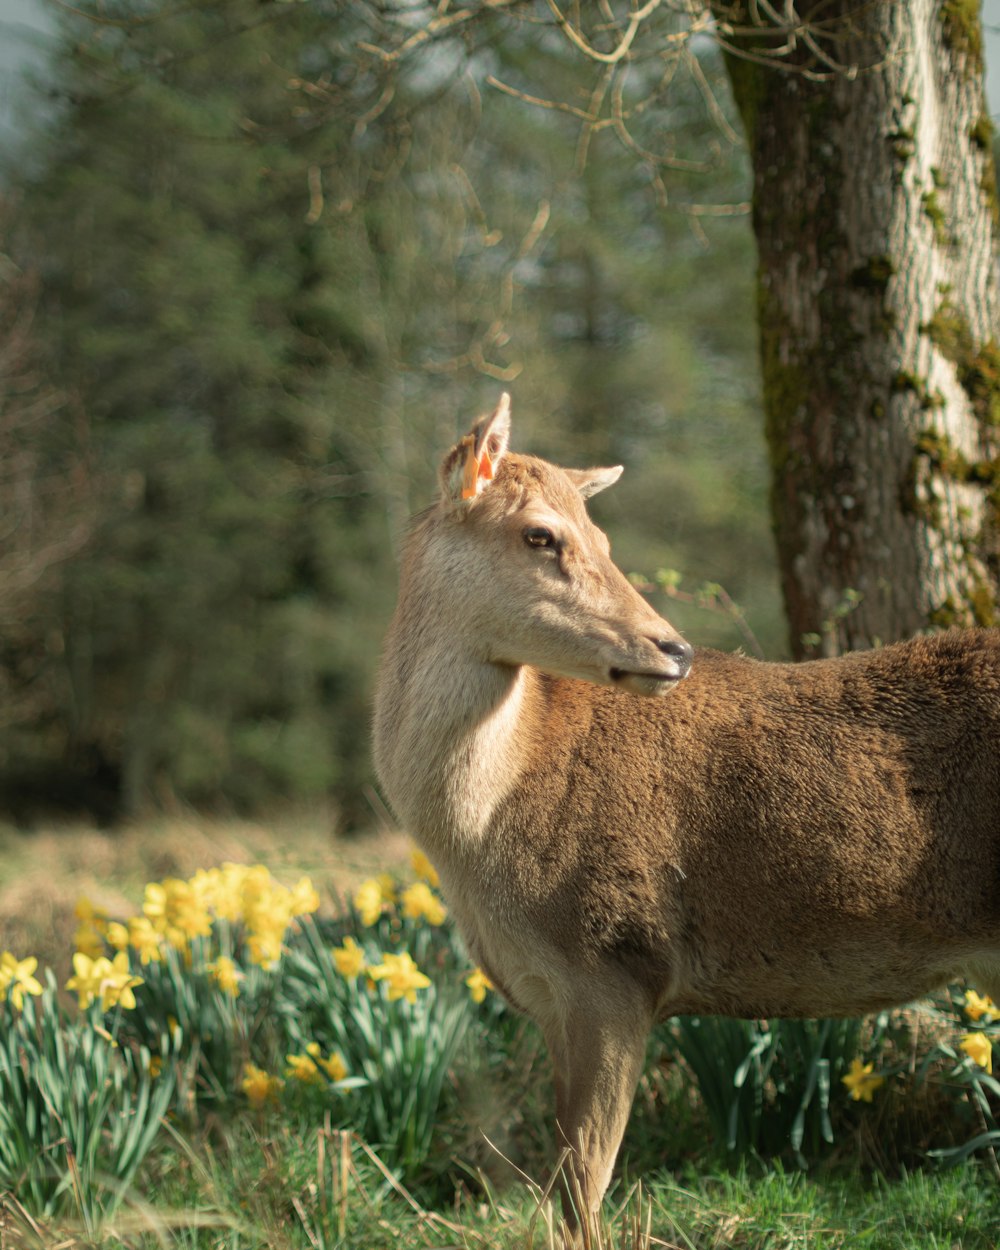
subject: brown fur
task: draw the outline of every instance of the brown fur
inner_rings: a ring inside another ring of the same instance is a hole
[[[906,1001],[965,973],[1000,999],[1000,634],[991,630],[948,633],[835,659],[788,666],[699,650],[685,680],[651,682],[646,674],[663,658],[654,640],[676,637],[611,563],[605,538],[587,518],[578,492],[595,478],[504,452],[507,422],[502,414],[472,433],[493,437],[499,468],[471,500],[457,502],[445,460],[442,501],[415,527],[406,550],[399,604],[388,638],[377,698],[375,739],[378,770],[397,814],[433,859],[472,954],[513,1003],[538,1020],[553,1056],[560,1132],[574,1153],[571,1181],[589,1212],[600,1203],[624,1129],[649,1029],[655,1018],[681,1013],[775,1016],[855,1015]],[[558,554],[528,548],[523,529],[547,518],[566,540]],[[643,698],[613,687],[621,685],[669,698]],[[571,608],[536,608],[551,595]],[[613,682],[610,669],[637,674]]]

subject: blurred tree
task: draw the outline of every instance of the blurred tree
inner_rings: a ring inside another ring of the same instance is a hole
[[[364,717],[362,683],[321,624],[347,592],[363,613],[367,598],[343,569],[345,560],[362,561],[375,539],[359,499],[371,488],[323,388],[331,345],[358,339],[316,292],[336,288],[336,240],[310,223],[304,173],[315,128],[287,80],[310,44],[293,23],[307,17],[299,7],[271,21],[253,4],[231,4],[118,27],[105,10],[97,35],[80,15],[67,16],[57,80],[64,94],[44,172],[26,191],[25,210],[46,292],[46,328],[56,374],[77,388],[101,469],[102,499],[92,543],[65,567],[58,593],[50,597],[46,636],[57,640],[65,681],[63,767],[114,769],[123,808],[133,812],[154,797],[253,803],[280,795],[322,795],[361,752],[351,719]],[[344,719],[332,722],[325,708],[338,699]]]
[[[754,225],[759,251],[759,312],[766,416],[773,471],[772,501],[792,649],[799,656],[874,645],[934,626],[998,623],[1000,544],[998,429],[1000,422],[1000,297],[995,266],[997,202],[990,122],[985,108],[979,0],[917,0],[859,5],[850,0],[800,0],[788,7],[716,2],[713,10],[731,29],[728,63],[754,166]]]
[[[0,250],[0,727],[12,735],[27,723],[45,731],[57,713],[57,701],[49,676],[41,609],[66,561],[82,549],[92,528],[94,491],[87,425],[79,407],[46,380],[43,348],[35,324],[39,293],[38,273],[22,270],[5,251]],[[8,202],[0,204],[0,249],[4,244],[14,210]]]
[[[569,462],[625,460],[631,482],[598,503],[627,568],[677,567],[725,584],[777,632],[777,597],[763,505],[766,466],[756,410],[748,231],[738,215],[747,179],[733,136],[719,145],[696,78],[724,74],[710,46],[668,102],[647,113],[705,160],[675,150],[670,168],[635,158],[610,131],[588,132],[579,117],[518,99],[534,74],[579,94],[580,58],[558,33],[494,19],[398,62],[377,52],[384,11],[333,2],[273,6],[230,0],[181,11],[120,0],[91,21],[81,8],[67,14],[53,71],[61,99],[23,193],[23,249],[41,268],[45,294],[39,314],[53,376],[80,397],[101,484],[94,535],[47,590],[38,626],[58,707],[44,735],[37,724],[0,740],[9,775],[31,755],[46,762],[49,777],[101,769],[129,812],[151,802],[233,803],[244,806],[330,794],[357,802],[367,775],[367,692],[395,584],[391,550],[410,512],[433,497],[438,456],[474,412],[514,385],[518,445]],[[732,643],[735,633],[702,625],[700,639]],[[707,199],[723,214],[698,225]],[[669,248],[670,271],[650,262]]]

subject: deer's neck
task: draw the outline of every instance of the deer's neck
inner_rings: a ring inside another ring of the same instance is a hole
[[[439,621],[436,629],[391,630],[375,699],[375,754],[379,775],[392,805],[405,828],[431,851],[478,839],[486,832],[496,808],[517,782],[532,735],[534,694],[537,677],[531,670],[488,663],[461,648],[453,639],[441,637]]]

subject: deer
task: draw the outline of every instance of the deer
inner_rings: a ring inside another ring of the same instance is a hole
[[[450,450],[440,466],[438,501],[412,521],[402,553],[398,603],[387,634],[376,687],[373,736],[377,774],[395,815],[432,861],[470,954],[509,1003],[538,1023],[552,1061],[565,1219],[570,1232],[596,1216],[608,1187],[655,1022],[684,1013],[750,1018],[859,1016],[914,1001],[954,979],[969,978],[1000,1002],[1000,630],[954,630],[832,658],[786,664],[690,646],[612,562],[608,539],[587,514],[584,500],[616,482],[622,468],[569,469],[509,450],[510,402],[507,395]]]

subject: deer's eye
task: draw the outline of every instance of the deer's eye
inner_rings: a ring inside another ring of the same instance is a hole
[[[525,530],[523,536],[526,543],[531,547],[543,549],[544,548],[556,548],[556,539],[551,530],[543,527],[530,527]]]

